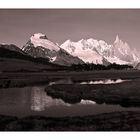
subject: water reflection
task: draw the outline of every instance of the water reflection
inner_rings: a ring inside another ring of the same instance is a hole
[[[125,80],[119,79],[115,80],[107,79],[105,80],[93,81],[83,82],[79,83],[82,84],[114,84],[121,83],[126,81],[130,81],[129,80]]]
[[[32,87],[31,94],[31,110],[36,111],[42,111],[46,109],[47,107],[54,106],[62,105],[66,106],[70,106],[70,104],[64,102],[63,100],[59,99],[54,99],[51,97],[46,95],[46,92],[44,91],[44,87]]]
[[[30,86],[32,87],[18,88],[0,89],[0,114],[7,115],[20,116],[18,117],[33,115],[37,115],[54,117],[71,116],[81,116],[95,114],[110,112],[114,111],[133,110],[139,110],[139,108],[124,108],[118,105],[97,104],[93,101],[89,100],[83,100],[83,99],[76,104],[70,104],[66,103],[61,99],[53,99],[52,97],[48,96],[44,90],[46,86],[33,86],[35,87]]]
[[[127,81],[131,81],[129,80],[115,79],[116,80],[108,79],[104,79],[106,80],[101,80],[91,81],[93,80],[89,81],[85,81],[79,83],[81,84],[113,84],[122,83]],[[60,84],[74,84],[74,83],[70,78],[68,79],[63,79],[55,81],[49,83],[50,87],[51,85]]]
[[[49,83],[49,85],[60,84],[73,84],[73,82],[70,78],[68,79],[63,79],[52,82]]]
[[[92,104],[96,104],[96,102],[89,100],[84,100],[82,99],[80,103],[81,104],[85,105]]]
[[[47,109],[48,107],[53,106],[71,106],[71,104],[67,103],[66,103],[61,99],[53,99],[52,97],[48,96],[47,96],[46,92],[45,92],[43,87],[32,87],[31,94],[31,110],[36,111],[43,111]],[[89,100],[83,100],[82,98],[81,102],[77,103],[77,105],[83,105],[96,104],[96,102]]]

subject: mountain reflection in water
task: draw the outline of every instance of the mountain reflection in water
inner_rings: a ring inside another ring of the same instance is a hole
[[[74,104],[65,103],[61,98],[58,99],[48,96],[44,90],[46,86],[47,85],[44,85],[40,86],[33,86],[21,88],[14,88],[0,89],[0,114],[7,115],[20,116],[18,117],[33,115],[37,115],[53,117],[72,116],[80,116],[97,114],[115,111],[139,110],[139,108],[126,108],[122,107],[119,105],[96,104],[97,103],[91,100],[86,100],[80,99],[82,100],[78,103]]]
[[[66,103],[61,99],[53,99],[52,97],[48,96],[47,96],[46,92],[45,92],[43,87],[32,87],[31,94],[31,110],[36,111],[42,111],[46,109],[47,107],[54,106],[62,106],[60,105],[67,106],[71,106],[71,104],[67,103]],[[84,105],[91,104],[95,104],[96,102],[88,100],[84,100],[82,99],[80,103],[79,103],[76,105],[80,104],[78,105],[82,104]]]
[[[105,79],[103,80],[95,80],[87,81],[77,82],[80,84],[116,84],[126,82],[127,81],[131,81],[127,79],[128,80],[118,79]],[[74,82],[70,79],[63,79],[55,81],[49,83],[49,86],[57,84],[74,84]]]
[[[45,108],[52,106],[62,105],[69,106],[71,105],[69,104],[64,102],[63,100],[59,99],[53,99],[53,98],[46,95],[46,91],[45,93],[43,86],[42,88],[40,87],[32,87],[31,96],[31,110],[36,111],[41,111],[45,110]]]
[[[108,79],[104,80],[95,81],[83,82],[79,83],[82,84],[114,84],[121,83],[126,81],[130,81],[128,80],[117,79],[115,80]]]

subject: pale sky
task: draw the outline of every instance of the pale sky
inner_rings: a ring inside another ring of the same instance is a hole
[[[132,48],[136,48],[140,50],[140,13],[140,9],[123,10],[121,9],[109,9],[105,10],[101,9],[48,9],[29,9],[31,10],[23,9],[10,10],[4,9],[0,9],[0,43],[12,43],[17,45],[21,47],[27,42],[32,34],[40,32],[46,34],[48,38],[56,43],[60,44],[69,39],[74,40],[72,41],[77,41],[83,38],[84,39],[93,38],[99,40],[101,39],[105,41],[109,44],[113,43],[117,34],[118,34],[121,39],[129,44]]]

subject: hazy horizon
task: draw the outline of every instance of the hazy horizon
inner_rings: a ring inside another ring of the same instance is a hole
[[[114,42],[116,35],[119,35],[120,39],[129,44],[131,48],[135,48],[140,50],[139,43],[140,29],[139,31],[140,25],[140,19],[139,17],[140,13],[140,9],[101,9],[27,9],[0,9],[0,17],[1,21],[0,26],[0,43],[10,43],[15,44],[21,48],[29,39],[32,34],[40,32],[46,34],[49,39],[55,42],[60,44],[69,39],[73,41],[77,41],[81,39],[85,39],[92,38],[99,40],[103,40],[110,44]]]

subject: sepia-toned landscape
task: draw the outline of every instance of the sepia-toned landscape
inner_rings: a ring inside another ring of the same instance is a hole
[[[0,131],[140,131],[140,125],[140,63],[139,38],[140,33],[139,28],[140,20],[138,17],[140,13],[139,9],[135,10],[125,9],[87,9],[32,9],[0,9],[0,16],[1,20],[0,29],[4,31],[0,33]],[[137,21],[135,28],[132,24]]]

